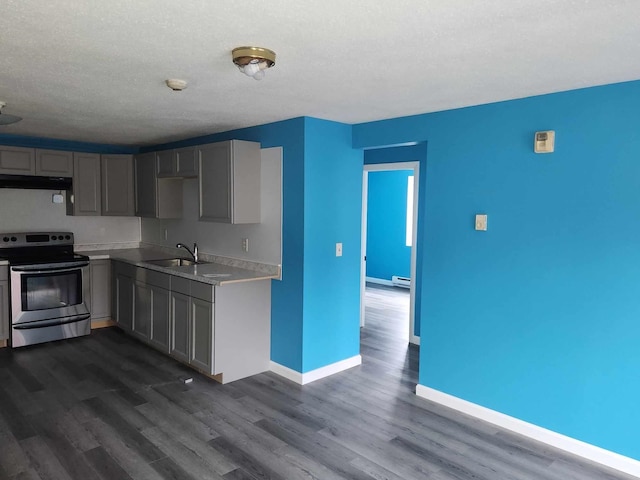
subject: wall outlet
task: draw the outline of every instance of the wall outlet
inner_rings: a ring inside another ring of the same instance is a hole
[[[249,239],[247,238],[242,238],[241,244],[242,250],[242,251],[247,252],[249,251]]]
[[[336,243],[336,257],[341,257],[342,255],[342,251],[343,247],[342,243]]]

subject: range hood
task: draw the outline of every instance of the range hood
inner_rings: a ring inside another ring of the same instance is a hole
[[[67,177],[28,176],[26,175],[14,175],[0,174],[0,188],[34,189],[57,190],[70,190],[72,186],[72,179]]]

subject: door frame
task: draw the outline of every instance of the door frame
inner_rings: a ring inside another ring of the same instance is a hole
[[[377,171],[413,170],[414,184],[413,211],[413,225],[411,254],[410,275],[411,280],[410,289],[409,332],[409,342],[412,344],[420,345],[420,337],[415,335],[415,295],[416,291],[417,235],[419,199],[419,161],[408,161],[406,162],[371,164],[365,164],[363,172],[362,204],[361,251],[361,277],[360,326],[364,327],[365,321],[366,252],[367,236],[367,213],[368,191],[368,172]]]

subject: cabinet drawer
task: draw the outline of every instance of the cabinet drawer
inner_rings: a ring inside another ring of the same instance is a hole
[[[214,286],[212,285],[195,281],[191,281],[191,286],[190,284],[191,292],[191,296],[208,302],[214,302]]]
[[[155,286],[168,290],[170,289],[170,284],[171,276],[167,274],[150,270],[144,268],[138,267],[136,270],[135,275],[136,281]]]
[[[190,286],[191,281],[187,279],[179,277],[173,276],[171,278],[171,291],[174,292],[189,296],[191,295],[191,291]]]

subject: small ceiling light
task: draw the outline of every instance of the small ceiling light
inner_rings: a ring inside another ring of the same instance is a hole
[[[184,90],[187,86],[187,82],[185,80],[177,79],[167,79],[165,82],[167,86],[173,90],[174,91],[180,91]]]
[[[6,106],[5,102],[0,101],[0,126],[8,125],[16,123],[22,120],[22,118],[14,115],[6,114],[2,114],[2,108]]]
[[[244,46],[233,49],[232,53],[233,61],[238,67],[240,71],[256,80],[261,80],[265,74],[265,70],[274,66],[276,54],[271,50],[265,48]]]

